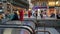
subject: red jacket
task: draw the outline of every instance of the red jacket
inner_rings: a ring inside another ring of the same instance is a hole
[[[28,16],[30,19],[31,15],[31,11],[28,11]]]
[[[20,19],[18,20],[23,21],[24,17],[24,11],[22,10],[19,11]]]

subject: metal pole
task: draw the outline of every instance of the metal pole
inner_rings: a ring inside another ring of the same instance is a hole
[[[4,14],[7,10],[7,0],[2,0],[3,8],[3,9]]]
[[[2,5],[4,16],[6,14],[7,8],[7,0],[2,0]],[[2,24],[4,22],[4,24],[6,20],[9,20],[7,19],[5,20],[6,16],[3,17],[5,17],[2,21]],[[3,20],[4,20],[5,21],[3,21]]]
[[[12,4],[10,4],[11,8],[11,13],[13,13],[13,8]]]
[[[45,22],[44,25],[44,34],[46,34],[45,31]]]
[[[10,3],[11,9],[11,13],[13,13],[13,7],[11,3],[13,3],[13,0],[11,0]]]

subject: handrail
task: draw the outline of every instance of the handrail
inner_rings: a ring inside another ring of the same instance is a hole
[[[30,21],[34,23],[35,25],[36,23],[32,20],[22,20],[25,21]],[[20,20],[15,20],[18,21]],[[14,19],[13,21],[15,21]],[[8,22],[8,21],[7,20],[7,22]]]
[[[25,21],[30,21],[34,23],[35,25],[36,23],[32,20],[22,20]],[[12,21],[16,21],[15,20],[12,20]],[[17,21],[18,21],[20,20],[16,20]],[[8,22],[7,20],[6,22]]]
[[[38,30],[37,32],[36,30],[36,34],[38,32],[49,32],[47,33],[52,34],[48,31],[42,31]]]
[[[9,25],[0,25],[0,28],[19,28],[28,30],[31,34],[34,34],[34,29],[33,31],[32,27],[23,25],[24,26],[17,26],[13,25],[15,26]]]
[[[31,21],[36,27],[36,22],[35,22],[32,20],[22,20],[25,21]],[[12,25],[21,25],[19,24],[11,24]],[[0,24],[3,25],[8,24],[6,23],[2,23],[4,24]],[[12,20],[12,21],[16,21],[15,20]],[[16,20],[17,21],[18,21],[20,20]],[[5,21],[8,22],[10,21]],[[9,25],[10,25],[10,24],[9,24]]]

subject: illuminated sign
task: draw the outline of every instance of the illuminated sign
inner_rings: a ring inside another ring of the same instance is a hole
[[[35,9],[45,9],[43,8],[47,9],[47,7],[44,7],[36,6],[32,8]]]

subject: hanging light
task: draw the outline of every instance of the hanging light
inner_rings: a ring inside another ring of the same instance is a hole
[[[55,6],[55,2],[51,1],[53,2],[48,2],[48,5],[51,6]]]
[[[59,1],[56,1],[56,6],[59,6],[60,5]]]
[[[32,10],[30,7],[29,10]]]
[[[58,0],[56,3],[56,6],[59,2]]]

